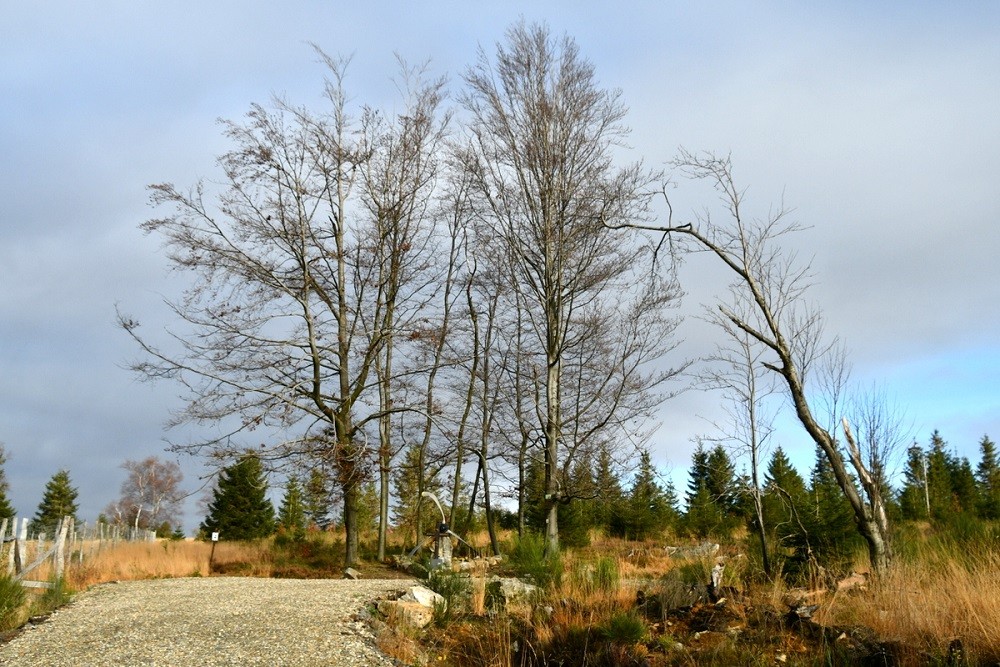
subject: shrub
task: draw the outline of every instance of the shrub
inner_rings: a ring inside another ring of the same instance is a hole
[[[40,599],[36,602],[35,607],[36,613],[48,613],[70,602],[72,597],[72,592],[63,577],[50,582],[52,587],[46,589]]]
[[[444,600],[440,603],[435,603],[434,612],[434,622],[440,626],[445,625],[454,619],[461,605],[469,595],[471,590],[471,582],[467,576],[441,569],[430,571],[427,581],[428,588],[441,595]]]
[[[542,536],[532,533],[527,533],[520,538],[516,540],[510,554],[511,564],[519,574],[529,577],[533,583],[541,588],[560,585],[563,572],[563,564],[559,554],[546,556],[544,548],[544,540]]]
[[[631,645],[642,643],[648,639],[649,633],[644,620],[633,611],[617,613],[610,617],[601,629],[602,636],[610,642],[618,644]]]
[[[18,626],[20,619],[20,613],[26,597],[24,589],[20,582],[15,580],[7,574],[0,574],[0,630],[8,630]]]

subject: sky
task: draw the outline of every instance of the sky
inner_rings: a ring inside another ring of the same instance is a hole
[[[632,155],[655,168],[676,155],[679,147],[731,154],[738,182],[747,188],[746,206],[762,215],[782,201],[806,229],[787,243],[814,266],[815,284],[809,296],[824,311],[828,330],[845,340],[857,386],[881,385],[905,415],[905,425],[922,444],[936,428],[957,454],[978,461],[977,441],[985,434],[1000,438],[1000,230],[1000,5],[994,2],[822,3],[770,2],[391,2],[287,1],[22,3],[0,0],[0,404],[0,440],[6,447],[10,499],[22,516],[34,515],[48,478],[64,467],[79,490],[80,518],[91,521],[115,497],[124,478],[121,462],[156,455],[166,458],[163,424],[178,403],[176,386],[138,382],[124,367],[138,352],[115,324],[116,305],[140,320],[148,332],[171,323],[161,299],[181,293],[185,278],[169,271],[157,239],[144,236],[137,226],[153,215],[145,186],[166,181],[184,186],[218,175],[214,158],[228,148],[216,119],[239,119],[252,104],[279,94],[296,103],[319,106],[323,73],[310,44],[352,59],[346,83],[358,99],[377,106],[394,102],[395,53],[449,78],[453,96],[479,48],[491,53],[509,25],[521,18],[574,37],[604,87],[619,89],[630,112]],[[682,488],[694,440],[720,418],[718,396],[692,389],[664,405],[650,445],[660,469]],[[682,268],[685,297],[678,359],[708,354],[713,334],[693,316],[725,290],[725,277],[697,258]],[[806,471],[813,449],[787,418],[774,438]],[[205,470],[199,460],[180,458],[189,491],[198,488]],[[706,202],[679,195],[675,203],[684,215]],[[192,499],[184,524],[190,531],[200,520]]]

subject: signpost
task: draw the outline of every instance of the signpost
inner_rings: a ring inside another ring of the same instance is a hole
[[[211,534],[212,548],[210,553],[209,566],[209,574],[211,574],[215,548],[219,540],[219,532],[216,531]]]

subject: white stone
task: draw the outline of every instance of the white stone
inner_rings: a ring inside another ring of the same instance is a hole
[[[399,601],[414,602],[432,610],[436,604],[440,605],[445,603],[445,599],[439,594],[423,586],[410,586]]]

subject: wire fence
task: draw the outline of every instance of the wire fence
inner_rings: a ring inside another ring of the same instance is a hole
[[[66,567],[75,563],[82,564],[88,558],[106,549],[115,548],[119,543],[155,541],[155,532],[137,527],[103,523],[89,524],[85,522],[77,524],[72,517],[63,517],[51,533],[44,531],[29,533],[30,522],[28,518],[0,519],[0,536],[2,543],[0,550],[0,563],[7,562],[7,574],[27,587],[40,588],[49,588],[64,575]],[[46,581],[41,578],[42,573],[47,573]]]

